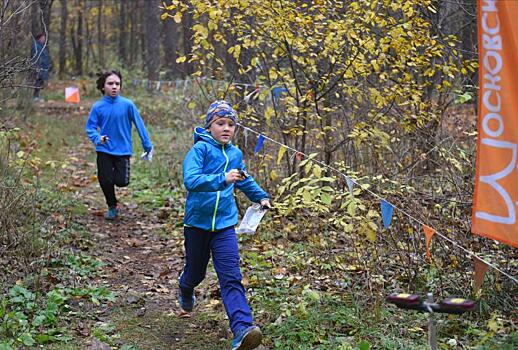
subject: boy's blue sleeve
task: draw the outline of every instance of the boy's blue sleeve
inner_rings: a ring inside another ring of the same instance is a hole
[[[92,108],[90,112],[89,117],[86,124],[86,133],[89,138],[94,145],[96,146],[100,144],[100,140],[101,136],[99,132],[98,131],[98,116],[95,108]]]
[[[253,202],[259,203],[263,199],[268,199],[269,197],[267,193],[257,184],[253,177],[249,175],[247,178],[241,181],[236,181],[235,186],[240,190]],[[246,171],[246,167],[243,162],[240,168]]]
[[[138,133],[141,140],[142,146],[145,152],[149,152],[153,147],[150,138],[143,121],[138,110],[136,106],[132,103],[130,109],[131,107],[131,113],[132,119],[134,123]]]
[[[227,185],[225,179],[225,173],[211,174],[203,174],[204,150],[200,147],[192,147],[185,157],[183,164],[183,172],[184,184],[187,190],[191,192],[213,192],[223,190]]]

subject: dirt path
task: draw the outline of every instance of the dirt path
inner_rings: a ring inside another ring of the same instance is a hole
[[[214,273],[209,272],[197,295],[199,303],[192,319],[178,319],[175,315],[177,306],[176,301],[177,279],[183,267],[183,246],[181,227],[175,227],[174,218],[169,218],[167,210],[155,208],[150,212],[133,201],[127,189],[116,189],[120,205],[121,219],[114,222],[107,222],[103,216],[106,209],[103,196],[95,176],[96,166],[92,161],[93,147],[84,136],[77,145],[68,148],[66,156],[69,160],[71,172],[66,184],[87,210],[72,219],[84,226],[95,243],[93,249],[86,252],[105,263],[96,284],[105,286],[116,293],[117,301],[98,314],[96,322],[80,322],[75,328],[84,338],[78,341],[86,349],[109,349],[107,342],[120,348],[135,349],[168,349],[187,350],[228,349],[230,335],[223,308],[217,297],[219,292]],[[41,111],[47,110],[49,115],[55,113],[61,108],[49,100],[49,104],[39,106]],[[103,341],[96,339],[95,329],[110,328],[106,333],[107,338]],[[86,114],[82,105],[64,113],[78,116]],[[132,157],[132,167],[139,166]]]

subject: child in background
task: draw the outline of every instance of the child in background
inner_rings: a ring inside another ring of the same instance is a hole
[[[251,311],[247,301],[240,271],[237,235],[234,228],[238,220],[238,213],[234,195],[234,188],[240,189],[252,201],[270,208],[270,203],[266,192],[260,188],[252,177],[246,174],[242,152],[231,143],[236,127],[237,114],[227,101],[215,101],[209,108],[206,116],[204,128],[197,127],[194,132],[194,144],[184,159],[183,166],[184,184],[188,191],[185,210],[184,231],[186,258],[185,266],[179,280],[179,291],[180,317],[189,317],[195,303],[194,288],[200,284],[205,277],[207,265],[211,254],[219,282],[223,302],[234,337],[232,344],[232,350],[247,350],[256,348],[261,343],[262,335],[260,328],[254,325]]]
[[[146,160],[151,161],[153,153],[153,147],[143,121],[135,104],[130,100],[119,95],[122,85],[122,77],[120,71],[112,70],[105,72],[99,73],[96,84],[103,97],[93,105],[86,126],[86,132],[89,138],[96,147],[97,157],[98,180],[105,197],[108,209],[105,219],[114,220],[118,217],[117,200],[115,194],[115,186],[122,187],[128,186],[130,175],[130,158],[133,152],[132,145],[132,125],[135,125],[145,152],[141,158]]]

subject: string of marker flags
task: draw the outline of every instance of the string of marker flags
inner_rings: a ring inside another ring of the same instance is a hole
[[[178,88],[186,85],[192,81],[196,82],[203,81],[207,81],[212,83],[227,84],[239,87],[253,87],[256,89],[260,89],[264,87],[257,84],[246,83],[240,82],[230,82],[223,80],[214,79],[205,77],[200,77],[198,78],[187,79],[167,80],[156,80],[142,79],[132,79],[132,86],[138,86],[143,84],[149,88],[153,88],[158,91],[164,86],[172,87],[173,86]]]
[[[342,176],[346,181],[350,194],[353,195],[353,189],[355,184],[374,197],[379,199],[383,226],[386,230],[390,227],[393,215],[395,209],[415,222],[421,225],[425,237],[426,255],[426,259],[431,259],[430,246],[433,236],[437,235],[463,251],[474,259],[474,288],[476,292],[481,287],[486,272],[489,266],[514,282],[518,284],[518,279],[507,273],[495,265],[485,260],[473,252],[429,226],[425,224],[404,210],[394,205],[386,200],[381,196],[358,183],[342,172],[338,169],[316,159],[310,159],[315,163],[320,165]],[[241,88],[253,87],[254,89],[244,98],[242,102],[248,102],[253,96],[265,87],[261,85],[238,82],[231,82],[204,77],[182,80],[160,80],[156,81],[145,79],[132,79],[132,85],[137,86],[146,82],[149,89],[153,87],[158,91],[164,86],[179,88],[186,88],[188,83],[192,81],[199,84],[201,80],[224,85],[234,86]],[[282,143],[264,135],[240,123],[236,123],[245,131],[245,144],[247,141],[247,131],[257,135],[257,142],[254,149],[254,154],[259,153],[263,146],[265,139],[280,146],[279,152],[277,158],[278,165],[287,150],[294,152],[293,156],[300,160],[304,157],[309,159],[308,155]],[[79,103],[79,89],[74,86],[65,88],[65,98],[67,102],[75,103]],[[286,88],[277,86],[272,88],[272,93],[276,99],[283,93],[287,92]]]
[[[224,85],[234,86],[239,89],[243,89],[251,87],[254,89],[246,95],[243,101],[248,103],[250,99],[254,97],[261,89],[266,88],[264,85],[239,82],[232,82],[204,77],[198,77],[200,78],[169,80],[161,80],[137,79],[132,79],[131,83],[133,87],[144,85],[149,89],[153,89],[159,92],[164,86],[178,88],[187,88],[188,84],[194,82],[198,84],[202,81]],[[80,103],[80,92],[78,86],[70,86],[65,88],[65,101],[71,103]],[[272,93],[275,98],[279,98],[280,94],[285,93],[289,90],[282,86],[272,87]]]
[[[383,226],[386,230],[390,227],[393,215],[395,209],[415,222],[421,225],[425,236],[426,254],[427,259],[431,259],[430,246],[433,236],[437,235],[463,251],[474,259],[474,281],[475,279],[474,288],[476,293],[481,286],[486,272],[489,266],[508,278],[515,283],[518,283],[518,279],[504,271],[497,266],[483,259],[475,253],[464,247],[455,241],[422,222],[409,213],[386,200],[381,196],[357,182],[338,169],[314,158],[311,161],[333,171],[343,177],[346,181],[350,194],[353,195],[353,189],[355,184],[374,197],[379,199],[381,210]],[[258,154],[264,145],[265,139],[280,146],[279,153],[277,157],[277,165],[287,150],[294,152],[294,156],[299,160],[304,157],[309,159],[309,155],[264,135],[257,131],[240,123],[236,124],[243,129],[245,134],[245,139],[247,139],[246,133],[250,132],[257,135],[257,142],[254,150],[254,154]]]

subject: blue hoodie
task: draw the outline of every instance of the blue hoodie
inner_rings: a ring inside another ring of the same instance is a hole
[[[253,202],[258,202],[268,197],[267,193],[259,187],[253,178],[249,176],[244,180],[229,184],[225,180],[225,176],[228,171],[238,168],[245,170],[242,151],[230,143],[224,145],[215,140],[208,131],[199,127],[194,130],[194,145],[187,154],[183,162],[183,171],[184,185],[188,191],[185,210],[184,225],[196,227],[209,231],[215,231],[236,225],[238,220],[238,213],[233,191],[236,186]]]
[[[142,119],[137,108],[132,101],[121,96],[112,97],[104,95],[102,99],[96,102],[93,106],[90,112],[89,118],[86,124],[86,132],[89,138],[96,147],[96,151],[118,156],[123,156],[132,155],[132,123],[134,124],[140,137],[144,151],[149,152],[152,148],[152,144]],[[101,144],[101,135],[107,135],[108,139],[104,144]]]

